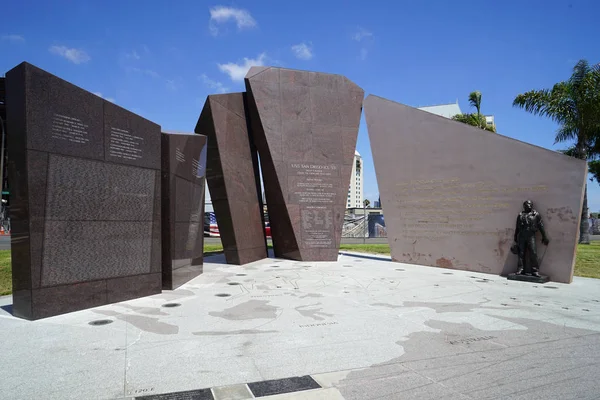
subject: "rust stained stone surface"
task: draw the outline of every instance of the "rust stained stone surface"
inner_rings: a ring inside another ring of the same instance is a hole
[[[345,77],[337,75],[269,67],[252,67],[245,78],[251,129],[259,153],[268,208],[275,256],[306,261],[330,261],[337,260],[350,177],[361,115],[364,91]]]
[[[253,153],[248,132],[243,93],[231,93],[233,94],[210,95],[207,99],[195,129],[196,133],[207,135],[208,141],[206,179],[217,221],[227,263],[241,265],[265,258],[267,254],[264,227],[255,174],[255,166],[258,167],[255,152]]]
[[[548,247],[541,244],[541,234],[537,235],[540,272],[554,281],[569,283],[572,278],[586,174],[586,162],[570,157],[410,107],[371,95],[365,101],[366,119],[393,261],[505,275],[516,271],[517,259],[510,251],[517,217],[525,200],[530,199],[543,219],[551,242]]]
[[[206,155],[207,151],[206,145],[207,137],[203,135],[174,133],[162,133],[162,273],[163,277],[162,284],[163,289],[172,290],[180,286],[203,272],[203,253],[204,237],[203,233]]]
[[[8,171],[11,184],[11,205],[10,214],[12,226],[11,244],[13,283],[13,314],[18,317],[36,319],[157,293],[161,290],[160,150],[161,146],[160,129],[158,125],[27,63],[22,63],[7,73],[6,79],[8,142],[10,153]]]

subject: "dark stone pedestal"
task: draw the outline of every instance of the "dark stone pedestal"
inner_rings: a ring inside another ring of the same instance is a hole
[[[526,275],[513,273],[508,275],[507,279],[510,280],[522,281],[526,282],[537,283],[545,283],[549,281],[549,277],[544,275],[540,275],[539,277],[528,275]]]

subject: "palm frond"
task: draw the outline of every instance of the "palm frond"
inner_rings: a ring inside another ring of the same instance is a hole
[[[576,86],[582,84],[591,69],[587,60],[581,59],[577,63],[573,68],[573,72],[569,80],[572,84]]]
[[[478,113],[480,112],[481,104],[481,100],[482,96],[481,92],[477,91],[474,91],[469,94],[469,102],[471,106],[477,109]]]
[[[565,155],[572,157],[579,158],[577,155],[578,154],[577,150],[575,146],[573,146],[571,147],[566,149],[562,149],[558,150],[557,151]]]
[[[554,144],[563,142],[571,140],[576,140],[578,135],[578,129],[571,124],[564,124],[558,128],[555,138]]]
[[[596,180],[595,181],[600,183],[600,161],[592,161],[588,163],[588,169],[589,173],[592,177],[589,179],[592,181]]]

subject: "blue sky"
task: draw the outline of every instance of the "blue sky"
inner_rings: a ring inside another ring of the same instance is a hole
[[[553,144],[556,124],[512,107],[512,101],[517,94],[531,89],[546,88],[569,77],[574,64],[581,58],[600,63],[598,48],[600,3],[592,0],[550,1],[372,1],[246,1],[226,2],[188,1],[45,1],[10,0],[3,3],[3,18],[0,27],[0,71],[6,71],[23,61],[27,61],[158,123],[166,129],[192,132],[207,94],[227,91],[243,91],[243,75],[250,65],[271,65],[343,74],[371,93],[413,106],[458,102],[465,113],[469,111],[467,96],[470,91],[479,90],[483,93],[483,112],[495,115],[499,133],[551,149],[565,147]],[[366,128],[363,117],[357,148],[365,160],[365,196],[373,201],[378,194]],[[600,211],[600,185],[590,182],[589,199],[591,211]]]

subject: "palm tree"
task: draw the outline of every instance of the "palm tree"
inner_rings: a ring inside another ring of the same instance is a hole
[[[559,125],[555,138],[555,143],[570,141],[575,142],[570,155],[585,160],[595,156],[600,142],[600,64],[592,66],[585,60],[580,60],[575,66],[569,80],[557,83],[550,89],[532,90],[517,96],[512,105],[521,108],[533,114],[548,117]],[[587,185],[586,183],[580,229],[580,243],[589,244],[589,232],[587,198]]]
[[[474,91],[469,94],[469,102],[471,106],[476,108],[477,112],[477,120],[480,124],[482,119],[481,116],[481,103],[482,97],[481,92],[477,91]],[[485,127],[480,125],[479,127],[481,128]]]
[[[482,94],[478,91],[474,91],[469,94],[469,102],[471,106],[475,108],[477,112],[475,113],[458,114],[452,117],[453,120],[484,129],[492,132],[496,132],[494,126],[488,126],[486,120],[485,116],[481,115],[481,110]]]

